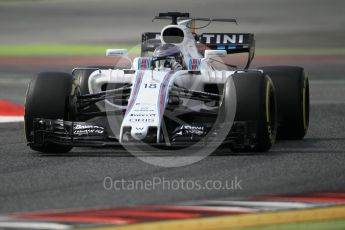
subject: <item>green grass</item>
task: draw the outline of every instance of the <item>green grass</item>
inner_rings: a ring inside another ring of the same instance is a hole
[[[0,56],[89,56],[87,55],[96,56],[104,56],[107,48],[124,48],[128,49],[131,53],[135,53],[139,52],[139,47],[130,45],[118,44],[117,45],[111,44],[108,45],[104,44],[100,45],[88,44],[28,44],[28,45],[25,44],[21,45],[0,45]]]
[[[16,44],[14,45],[0,45],[0,56],[84,56],[88,55],[93,56],[104,56],[106,48],[125,48],[129,50],[130,54],[138,54],[140,51],[140,45],[118,44],[101,44],[103,45],[95,44]],[[257,55],[328,55],[345,54],[345,48],[259,48],[255,51]]]
[[[260,227],[232,229],[233,230],[341,230],[345,229],[345,220],[334,220],[332,221],[312,222],[296,223],[280,225],[273,225]]]
[[[255,53],[261,55],[344,55],[345,53],[345,48],[258,48]]]

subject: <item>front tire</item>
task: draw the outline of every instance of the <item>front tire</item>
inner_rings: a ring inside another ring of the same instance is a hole
[[[255,136],[253,145],[249,146],[245,146],[242,148],[232,147],[232,151],[237,152],[267,152],[275,142],[277,130],[277,109],[275,91],[274,85],[269,77],[262,73],[257,71],[253,71],[251,72],[237,73],[233,75],[233,77],[236,89],[237,104],[236,111],[235,122],[248,121],[253,121],[255,124]]]
[[[72,76],[66,73],[52,72],[45,72],[39,74],[32,79],[28,87],[26,95],[24,121],[26,138],[29,143],[30,148],[36,151],[47,153],[65,153],[70,151],[73,147],[48,142],[42,144],[44,145],[37,146],[32,143],[33,139],[33,121],[35,118],[52,119],[68,119],[68,103],[72,85]]]

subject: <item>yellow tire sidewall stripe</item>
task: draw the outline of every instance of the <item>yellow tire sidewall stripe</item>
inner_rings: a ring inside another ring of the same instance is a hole
[[[270,98],[269,92],[270,94],[270,88],[271,88],[273,83],[272,83],[271,79],[269,79],[267,80],[266,89],[266,117],[267,127],[270,141],[273,145],[274,139],[273,141],[272,131],[272,127],[270,125],[270,100],[269,102]]]
[[[302,107],[303,111],[303,126],[305,131],[307,128],[307,124],[306,109],[306,90],[308,77],[306,76],[304,80],[303,92],[302,99],[303,100],[302,104],[303,108]]]

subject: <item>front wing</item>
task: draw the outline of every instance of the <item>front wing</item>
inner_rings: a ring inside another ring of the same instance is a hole
[[[172,138],[168,143],[163,141],[160,143],[152,143],[136,141],[128,142],[120,144],[116,137],[112,135],[108,128],[89,122],[81,122],[65,121],[60,119],[56,120],[48,119],[44,119],[36,118],[33,123],[33,130],[31,134],[31,140],[28,145],[40,147],[46,143],[52,143],[76,147],[111,147],[127,145],[134,145],[138,146],[142,145],[146,145],[171,148],[178,147],[198,146],[202,147],[207,145],[209,140],[207,136],[203,137],[192,137],[186,134],[182,135],[178,138]],[[222,145],[229,145],[236,147],[253,146],[255,143],[256,124],[252,121],[247,121],[243,122],[234,122],[229,133],[225,139],[218,143],[214,142],[211,144]]]

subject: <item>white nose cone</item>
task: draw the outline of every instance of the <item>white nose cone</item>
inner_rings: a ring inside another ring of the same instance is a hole
[[[148,131],[148,127],[146,126],[147,127],[141,126],[133,126],[131,130],[131,136],[136,140],[140,141],[144,139],[147,135]]]

